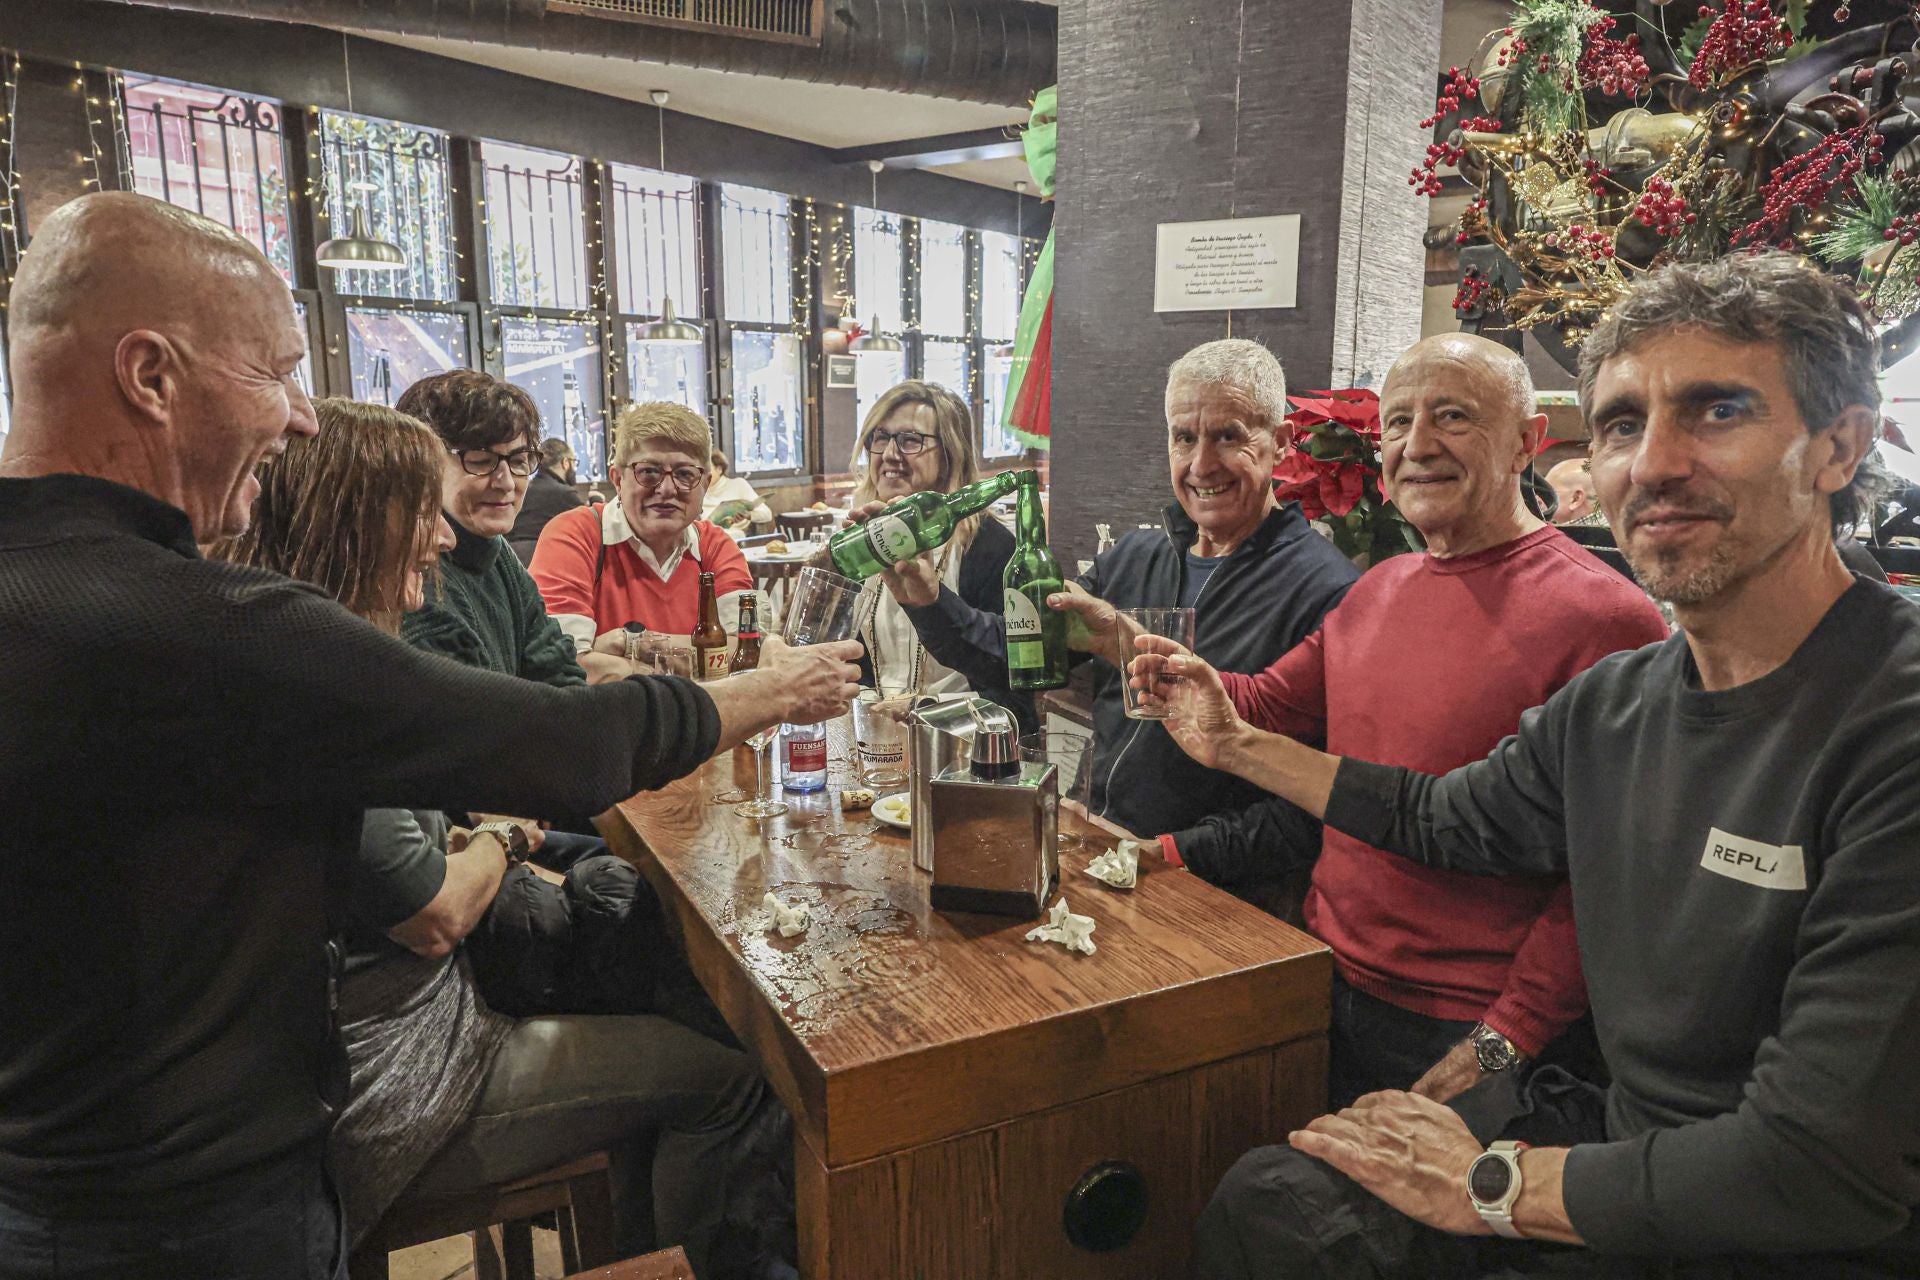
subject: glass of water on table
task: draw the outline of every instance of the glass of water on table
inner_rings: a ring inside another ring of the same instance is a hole
[[[822,568],[810,567],[803,569],[794,581],[782,637],[790,645],[820,644],[854,637],[855,608],[862,584]],[[747,744],[754,750],[756,766],[755,798],[736,807],[736,813],[755,819],[775,817],[788,812],[787,804],[771,797],[765,765],[767,752],[781,731],[778,725],[748,739]]]

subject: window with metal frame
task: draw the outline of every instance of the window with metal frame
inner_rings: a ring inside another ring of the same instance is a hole
[[[346,295],[452,301],[457,295],[447,134],[411,125],[332,111],[321,111],[318,144],[327,236],[347,236],[355,207],[365,211],[369,233],[398,245],[406,256],[406,268],[394,272],[334,271],[332,283],[336,292]]]
[[[807,465],[802,370],[804,347],[799,334],[737,328],[731,332],[732,438],[734,471],[743,474],[804,470]]]
[[[1017,332],[1021,302],[1021,242],[1017,237],[994,231],[981,231],[978,237],[980,247],[977,265],[981,344],[981,446],[983,458],[993,459],[1017,456],[1026,448],[1004,425],[1007,388],[1013,363],[1013,340]]]
[[[269,99],[125,71],[120,74],[134,191],[213,218],[257,246],[290,284],[294,279],[292,239],[281,104]]]
[[[629,395],[633,402],[669,401],[681,404],[706,418],[710,412],[708,389],[708,352],[705,343],[673,343],[648,341],[639,336],[643,321],[628,321],[625,325],[626,367]]]
[[[605,400],[600,361],[600,329],[598,323],[530,316],[504,316],[499,319],[505,379],[529,393],[540,411],[543,438],[564,437],[577,459],[577,477],[585,482],[607,478]]]
[[[582,310],[591,304],[586,253],[583,163],[577,156],[489,141],[480,144],[485,174],[485,210],[493,303],[500,306]]]
[[[725,318],[731,321],[785,326],[793,323],[791,198],[778,193],[728,184],[720,187],[720,257]]]
[[[943,338],[965,339],[973,333],[968,285],[969,271],[967,229],[954,224],[922,219],[919,224],[919,268],[916,274],[918,327],[922,333]]]
[[[348,349],[352,399],[391,406],[417,379],[452,369],[471,367],[471,333],[466,312],[455,309],[347,306],[344,311],[348,332]]]
[[[620,313],[658,318],[665,297],[671,297],[680,317],[697,317],[704,314],[704,293],[700,279],[700,230],[699,185],[695,178],[617,163],[609,166],[607,216],[614,248],[614,301]]]
[[[855,367],[856,425],[862,432],[867,428],[869,413],[884,393],[908,377],[908,364],[907,353],[867,352],[854,356]]]
[[[870,326],[877,320],[880,332],[899,338],[905,327],[903,312],[904,224],[899,216],[857,206],[854,211],[854,281],[856,292],[856,316],[861,326]]]

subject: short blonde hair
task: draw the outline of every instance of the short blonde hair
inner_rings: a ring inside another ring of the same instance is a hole
[[[658,442],[681,450],[696,458],[706,459],[713,448],[711,432],[705,419],[679,403],[666,401],[635,403],[620,412],[615,423],[611,462],[615,467],[624,466],[647,444]]]

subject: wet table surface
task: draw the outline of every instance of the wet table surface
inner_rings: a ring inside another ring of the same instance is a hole
[[[1136,889],[1117,891],[1081,873],[1091,857],[1114,843],[1103,833],[1061,854],[1061,887],[1072,909],[1097,921],[1091,957],[1024,938],[1037,921],[933,911],[928,902],[929,875],[913,868],[908,837],[860,811],[841,813],[838,792],[856,786],[844,720],[829,733],[829,789],[812,795],[781,793],[790,812],[758,823],[734,812],[755,784],[752,753],[744,748],[717,757],[685,780],[626,802],[600,820],[612,845],[646,873],[676,923],[695,971],[794,1115],[800,1136],[827,1168],[844,1165],[1325,1032],[1331,958],[1321,943],[1160,859],[1155,845],[1145,847]],[[812,927],[792,939],[770,932],[761,901],[768,892],[812,911]],[[1093,830],[1063,807],[1062,831],[1076,835]]]

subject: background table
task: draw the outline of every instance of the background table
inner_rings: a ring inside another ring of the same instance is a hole
[[[1080,873],[1093,851],[1062,852],[1062,887],[1074,911],[1097,919],[1092,957],[1022,940],[1032,921],[931,911],[906,838],[859,812],[841,817],[836,792],[852,782],[844,727],[830,734],[830,789],[812,797],[788,795],[789,815],[757,824],[738,817],[730,804],[754,785],[751,753],[723,755],[680,784],[626,802],[600,820],[612,847],[637,864],[666,903],[695,971],[795,1117],[802,1270],[810,1280],[1056,1280],[1080,1277],[1162,1279],[1185,1274],[1194,1221],[1220,1175],[1247,1147],[1276,1141],[1323,1106],[1331,956],[1320,943],[1148,854],[1134,892],[1115,891]],[[1106,1160],[1130,1161],[1145,1175],[1150,1205],[1143,1229],[1121,1249],[1095,1254],[1071,1244],[1063,1230],[1063,1202],[1083,1173]],[[767,891],[812,909],[812,928],[791,940],[767,933],[760,902]]]

